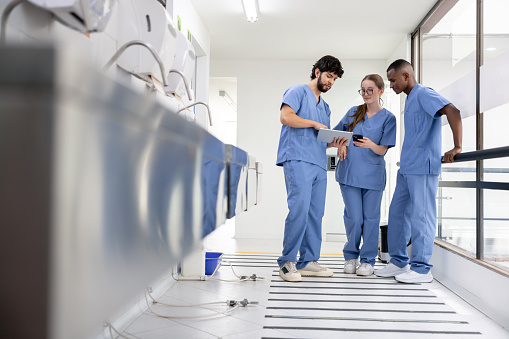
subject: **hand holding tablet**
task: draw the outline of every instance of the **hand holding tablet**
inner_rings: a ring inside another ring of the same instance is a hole
[[[320,129],[318,133],[317,139],[318,141],[330,143],[333,142],[334,138],[338,139],[345,138],[347,141],[345,145],[349,146],[353,133],[351,132],[343,131],[327,129]]]

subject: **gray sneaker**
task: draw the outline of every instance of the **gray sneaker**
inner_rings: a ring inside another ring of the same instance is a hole
[[[333,275],[333,271],[327,268],[322,266],[316,261],[311,261],[304,268],[297,270],[299,271],[301,276],[312,276],[325,277],[329,277]]]
[[[349,274],[355,274],[357,269],[358,263],[358,259],[351,259],[346,261],[345,260],[344,269],[344,273]]]
[[[369,276],[373,274],[373,270],[374,270],[373,266],[368,263],[361,263],[359,267],[357,268],[356,273],[359,276]]]
[[[284,263],[284,265],[279,269],[279,274],[283,280],[291,282],[297,282],[302,281],[302,279],[301,275],[298,270],[297,272],[296,266],[296,262],[288,261]]]
[[[384,268],[375,270],[374,274],[380,277],[393,277],[401,274],[406,272],[410,269],[410,265],[407,265],[402,268],[400,268],[395,265],[391,263],[388,263]]]

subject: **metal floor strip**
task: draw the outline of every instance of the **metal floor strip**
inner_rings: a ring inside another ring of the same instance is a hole
[[[265,334],[274,334],[269,331],[279,330],[283,336],[296,337],[318,336],[318,334],[328,337],[350,332],[439,335],[467,336],[483,334],[469,327],[471,325],[426,287],[426,284],[400,284],[392,278],[382,278],[375,276],[364,277],[343,273],[344,257],[321,257],[320,262],[334,272],[333,277],[304,277],[301,283],[286,282],[279,277],[279,271],[276,260],[280,255],[248,254],[224,254],[222,265],[249,268],[274,268],[270,282],[268,303],[266,309],[264,329]],[[350,322],[359,323],[372,323],[374,327],[365,325],[353,329]],[[386,265],[377,261],[376,268]],[[342,291],[355,293],[336,293]],[[262,338],[273,338],[268,335]],[[296,326],[290,326],[294,321]]]
[[[284,289],[282,288],[293,289],[330,289],[355,290],[359,290],[382,291],[380,290],[389,291],[428,291],[430,290],[419,288],[398,288],[400,287],[392,288],[384,288],[362,287],[353,287],[331,286],[297,286],[293,285],[285,286],[279,286],[271,285],[270,288],[279,288]],[[401,286],[400,284],[397,285]]]
[[[396,310],[380,309],[364,309],[342,308],[333,308],[311,307],[287,307],[269,306],[265,309],[282,310],[295,310],[318,311],[334,311],[339,312],[337,311],[352,312],[365,312],[398,313],[421,313],[428,314],[426,313],[435,314],[457,314],[453,311],[431,310],[432,311],[426,310],[418,310],[408,309],[402,310],[394,309]]]
[[[264,326],[264,329],[285,330],[303,330],[316,331],[355,332],[370,332],[381,333],[379,332],[388,333],[401,333],[424,334],[444,334],[467,335],[481,335],[481,332],[467,331],[443,331],[421,330],[414,330],[392,329],[376,329],[354,328],[356,329],[348,328],[335,328],[313,327],[302,327],[280,326]]]
[[[305,300],[299,299],[295,299],[273,298],[269,298],[268,301],[301,302],[306,302],[329,303],[327,302],[336,303],[359,303],[376,304],[374,305],[383,304],[406,304],[429,305],[447,305],[442,302],[430,302],[414,301],[416,302],[408,301],[392,301],[358,300],[345,300],[323,299],[316,300],[306,299]]]
[[[386,322],[417,323],[435,323],[460,324],[469,324],[465,321],[452,320],[448,320],[436,319],[437,320],[429,319],[391,319],[369,318],[343,317],[327,317],[305,316],[279,315],[266,315],[265,318],[282,319],[301,319],[324,320],[336,320],[359,321]]]
[[[360,296],[364,297],[368,296],[375,297],[380,297],[401,298],[438,298],[434,295],[400,295],[372,294],[345,294],[325,293],[321,293],[299,292],[277,292],[269,291],[269,294],[288,295],[314,295],[337,296]]]

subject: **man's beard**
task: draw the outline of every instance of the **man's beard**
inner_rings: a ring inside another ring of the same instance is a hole
[[[317,87],[319,91],[324,93],[328,91],[330,88],[326,87],[328,86],[324,84],[321,80],[321,73],[319,77],[318,76]]]

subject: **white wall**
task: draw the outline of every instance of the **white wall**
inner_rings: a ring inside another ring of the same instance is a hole
[[[444,285],[506,329],[509,329],[509,312],[507,312],[507,306],[509,302],[508,278],[501,274],[491,270],[475,262],[464,258],[442,247],[435,245],[434,248],[432,261],[434,266],[432,269],[433,276]]]
[[[236,216],[236,238],[261,238],[282,239],[287,211],[286,192],[282,168],[275,165],[276,156],[281,126],[279,119],[281,101],[284,91],[292,85],[309,83],[312,66],[316,60],[211,60],[211,77],[237,77],[238,132],[237,146],[245,150],[251,155],[255,156],[257,161],[262,162],[264,167],[263,190],[263,201],[248,212]],[[341,60],[345,71],[343,78],[338,79],[330,91],[322,96],[332,109],[331,124],[333,127],[349,108],[363,102],[357,92],[362,77],[369,73],[385,74],[386,60]],[[323,232],[344,232],[342,217],[343,205],[338,185],[335,181],[333,172],[329,172],[328,190],[325,215],[323,221]]]

